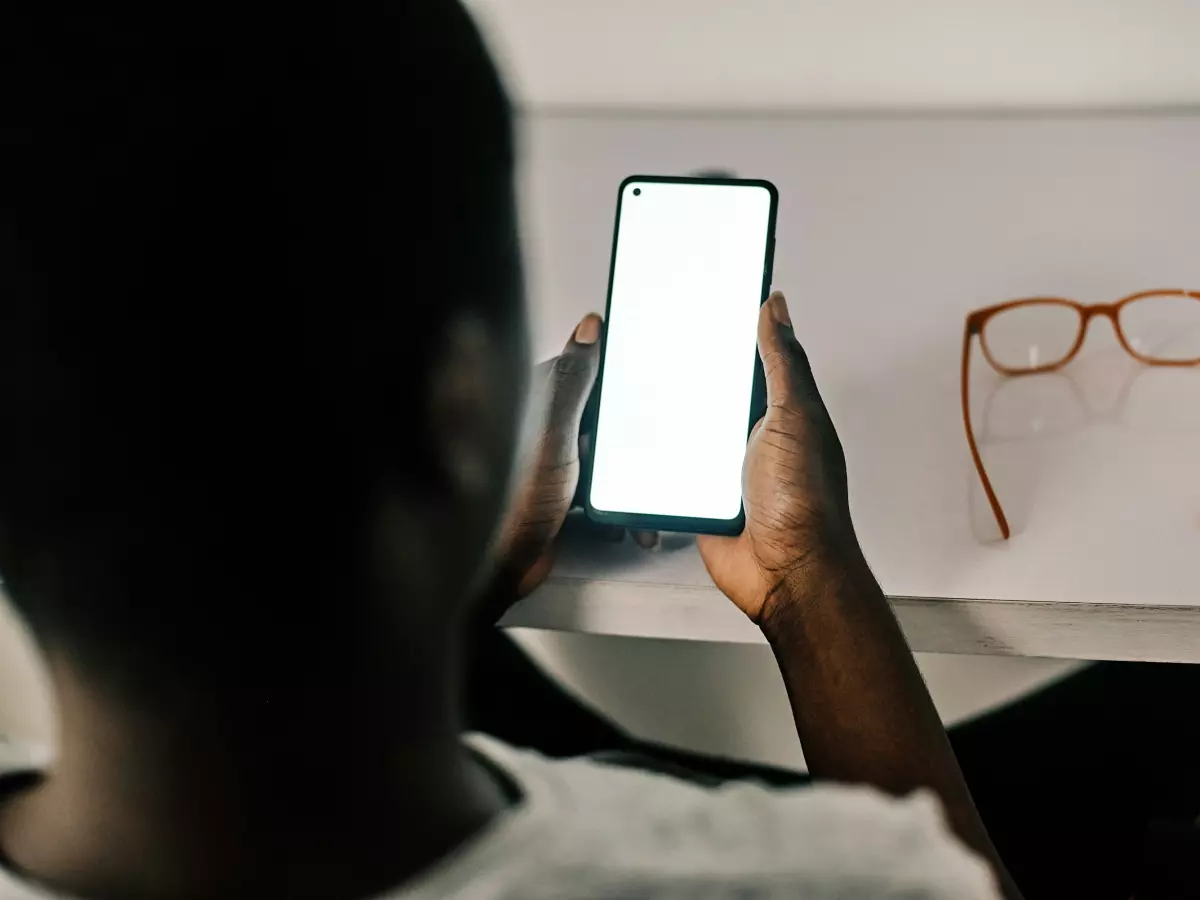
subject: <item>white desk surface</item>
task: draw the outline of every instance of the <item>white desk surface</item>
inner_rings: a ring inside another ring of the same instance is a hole
[[[616,186],[624,175],[723,166],[777,183],[781,196],[774,283],[789,295],[792,315],[846,449],[853,514],[865,552],[916,650],[1093,659],[1200,660],[1200,370],[1148,370],[1122,354],[1105,320],[1094,322],[1085,348],[1067,373],[1012,380],[995,375],[974,351],[973,412],[984,458],[1014,530],[1011,541],[1001,541],[971,464],[963,432],[958,392],[963,319],[970,309],[1016,297],[1052,293],[1100,303],[1152,286],[1200,289],[1200,116],[1101,118],[777,118],[771,119],[535,118],[526,123],[525,224],[535,348],[540,357],[554,354],[584,311],[603,308]],[[504,624],[613,634],[739,642],[762,638],[712,586],[691,544],[683,538],[650,555],[631,545],[567,548],[548,586],[512,610]]]

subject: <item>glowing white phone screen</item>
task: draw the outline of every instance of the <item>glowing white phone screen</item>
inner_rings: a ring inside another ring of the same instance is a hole
[[[750,415],[758,316],[769,236],[771,195],[763,186],[641,182],[625,184],[621,199],[590,494],[591,505],[600,511],[727,520],[737,517],[741,506],[741,473]]]

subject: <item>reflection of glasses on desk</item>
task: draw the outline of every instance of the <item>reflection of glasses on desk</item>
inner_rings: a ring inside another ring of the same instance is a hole
[[[1116,425],[1134,432],[1173,436],[1194,436],[1200,433],[1200,367],[1152,367],[1133,364],[1128,366],[1115,392],[1110,381],[1107,402],[1097,406],[1084,386],[1090,379],[1081,379],[1077,369],[1069,368],[1046,373],[1041,378],[1001,380],[990,386],[981,404],[973,397],[978,409],[973,431],[982,454],[987,448],[1035,440],[1044,441],[1068,435],[1086,427]]]
[[[1135,294],[1111,304],[1084,305],[1064,298],[1044,297],[1016,300],[972,312],[967,316],[964,335],[962,370],[962,407],[968,444],[981,481],[1004,539],[1010,537],[1010,528],[982,462],[971,423],[969,399],[969,369],[972,337],[979,336],[985,358],[994,369],[1009,377],[1056,371],[1075,358],[1082,345],[1092,316],[1105,316],[1111,320],[1122,348],[1142,363],[1159,366],[1190,366],[1200,364],[1200,293],[1181,290],[1156,290]]]

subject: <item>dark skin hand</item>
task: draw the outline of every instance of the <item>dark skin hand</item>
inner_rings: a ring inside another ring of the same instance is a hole
[[[872,785],[899,796],[923,787],[937,793],[956,835],[990,863],[1006,898],[1020,898],[979,817],[937,713],[890,606],[861,553],[850,516],[845,459],[842,447],[795,332],[782,294],[775,294],[763,305],[759,323],[759,348],[768,383],[768,410],[750,436],[743,471],[746,528],[738,537],[700,536],[697,546],[717,586],[764,632],[779,662],[810,771],[815,778]]]
[[[811,774],[816,778],[872,785],[899,796],[924,787],[938,794],[956,836],[990,862],[1006,898],[1020,899],[978,816],[937,713],[891,609],[861,553],[850,516],[845,456],[780,293],[772,295],[760,312],[758,344],[768,382],[768,409],[749,437],[743,473],[746,527],[738,537],[699,536],[698,547],[715,584],[765,633],[780,665]],[[498,546],[500,565],[487,602],[489,621],[546,580],[554,561],[553,544],[570,508],[580,473],[580,420],[598,370],[600,318],[586,316],[542,384],[543,427],[520,482]],[[642,546],[654,545],[656,534],[634,535]]]
[[[529,595],[547,579],[555,561],[555,542],[571,509],[590,435],[581,435],[581,421],[598,373],[602,319],[592,312],[581,320],[560,355],[535,370],[532,400],[539,432],[520,475],[497,545],[498,571],[488,596],[488,613],[494,622],[510,603]],[[661,543],[657,531],[631,531],[630,536],[642,548],[653,549]],[[623,528],[596,525],[588,530],[602,541],[623,540]]]
[[[512,601],[528,595],[546,579],[554,563],[554,542],[568,514],[580,476],[580,422],[599,369],[601,318],[594,313],[583,317],[561,355],[554,360],[539,384],[535,383],[533,401],[542,425],[526,466],[519,477],[510,509],[502,527],[497,549],[499,587]]]

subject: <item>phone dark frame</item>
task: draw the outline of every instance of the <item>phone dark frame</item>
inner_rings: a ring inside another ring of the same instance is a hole
[[[624,179],[619,186],[613,234],[599,371],[595,390],[597,426],[593,431],[592,446],[583,475],[585,485],[584,504],[587,517],[599,523],[622,526],[636,529],[726,535],[737,535],[743,530],[745,521],[744,500],[736,517],[729,519],[715,519],[632,513],[598,510],[592,504],[590,487],[596,451],[602,438],[598,428],[598,415],[603,396],[603,382],[606,362],[607,330],[611,311],[612,293],[623,200],[626,187],[632,184],[678,183],[760,187],[768,190],[770,201],[767,236],[763,267],[763,277],[759,306],[768,298],[772,278],[778,205],[778,191],[772,182],[759,179],[689,177],[633,175]],[[754,373],[746,432],[747,436],[766,410],[766,386],[760,355],[754,352]]]

